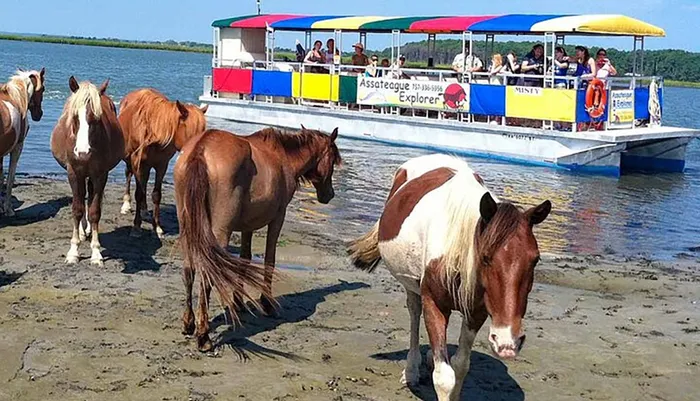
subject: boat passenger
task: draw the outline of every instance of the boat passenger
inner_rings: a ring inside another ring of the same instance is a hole
[[[401,69],[404,67],[406,59],[404,55],[399,55],[399,56],[396,63],[391,67],[392,69],[392,78],[397,79],[410,79],[410,77]]]
[[[506,62],[504,68],[502,72],[507,75],[515,74],[519,74],[521,65],[518,61],[517,55],[511,50],[506,57]],[[505,80],[507,85],[517,85],[518,81],[518,77],[509,77]]]
[[[380,63],[381,68],[378,72],[378,76],[383,76],[388,74],[389,72],[390,67],[390,63],[388,59],[384,57],[381,61],[381,65]]]
[[[493,55],[490,68],[489,69],[489,83],[493,85],[503,85],[504,81],[503,71],[505,67],[503,63],[503,59],[501,55],[497,53]]]
[[[582,79],[580,86],[580,88],[586,88],[588,84],[588,80],[596,77],[597,71],[597,67],[595,62],[590,56],[589,51],[586,47],[582,46],[576,46],[575,49],[576,55],[577,67],[576,71],[574,75]]]
[[[326,43],[327,48],[325,52],[326,63],[329,64],[336,64],[335,61],[335,57],[341,56],[340,55],[339,50],[335,48],[335,43],[333,38],[329,38]]]
[[[461,74],[465,73],[478,72],[483,71],[483,63],[477,56],[470,54],[469,49],[465,49],[465,51],[456,55],[453,60],[452,69],[459,74],[458,76],[458,80],[461,80]],[[465,72],[464,66],[466,66],[466,70]],[[466,61],[465,58],[465,53],[466,55]]]
[[[369,63],[369,59],[364,53],[364,45],[359,42],[355,44],[354,43],[353,47],[356,53],[352,55],[352,65],[366,67]],[[353,71],[360,73],[364,72],[364,69],[357,69]]]
[[[378,64],[378,56],[376,55],[372,55],[370,59],[370,63],[367,67],[365,71],[364,76],[369,77],[377,77],[379,76],[379,72],[377,68]]]
[[[597,51],[596,58],[596,69],[597,67],[596,77],[603,80],[609,76],[614,76],[618,74],[615,68],[611,63],[607,55],[607,51],[602,48]]]
[[[568,72],[569,68],[569,57],[564,47],[558,46],[555,49],[555,57],[553,61],[554,75],[557,76],[566,76]],[[555,87],[560,88],[568,88],[568,80],[564,79],[555,79],[554,81]]]
[[[525,56],[521,65],[521,73],[529,75],[535,75],[544,76],[544,65],[545,61],[544,56],[544,47],[540,44],[535,44],[530,52]],[[543,86],[543,78],[525,78],[523,81],[524,86],[536,87],[537,86]]]
[[[304,63],[315,64],[325,64],[326,62],[325,53],[321,50],[322,46],[322,42],[320,40],[316,40],[313,47],[307,54],[304,60]],[[324,69],[321,67],[311,67],[309,71],[317,73],[322,73]]]

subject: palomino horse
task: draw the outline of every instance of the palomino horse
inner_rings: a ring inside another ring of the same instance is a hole
[[[421,358],[419,348],[420,317],[423,312],[433,357],[433,382],[439,401],[458,400],[469,365],[471,348],[477,333],[489,315],[492,320],[489,339],[493,351],[501,358],[515,358],[523,345],[525,335],[520,331],[527,304],[527,297],[532,287],[535,266],[539,260],[538,244],[532,232],[533,226],[545,220],[551,209],[550,200],[523,212],[510,203],[498,201],[484,185],[480,177],[462,160],[442,155],[429,155],[408,160],[395,172],[393,185],[380,219],[369,233],[351,243],[348,251],[356,267],[371,272],[382,259],[388,270],[406,288],[410,322],[410,347],[402,382],[410,385],[417,384]],[[450,314],[454,310],[462,312],[463,318],[458,350],[450,362],[446,341],[446,331]]]
[[[196,326],[196,334],[199,350],[206,351],[212,348],[208,333],[207,302],[211,284],[215,287],[221,299],[231,311],[243,305],[242,295],[248,297],[235,277],[239,274],[262,292],[259,303],[267,314],[274,313],[272,294],[272,280],[277,242],[285,217],[287,207],[301,180],[308,180],[315,186],[319,203],[327,204],[334,196],[332,177],[334,166],[342,163],[336,143],[337,127],[330,136],[317,131],[303,128],[300,132],[294,133],[268,128],[245,137],[218,130],[209,130],[187,143],[175,165],[174,174],[176,201],[185,263],[183,273],[186,292],[186,306],[183,316],[184,334],[192,334],[195,330],[192,302],[192,288],[196,269],[205,279],[206,286],[199,287],[199,314]],[[259,279],[257,269],[250,268],[252,233],[267,225],[265,257],[264,285]],[[240,259],[230,255],[225,250],[233,231],[242,231]]]
[[[10,154],[10,162],[4,202],[0,207],[0,215],[13,216],[14,212],[11,202],[14,182],[18,162],[29,127],[27,119],[27,111],[31,114],[32,120],[39,122],[43,115],[42,105],[45,79],[45,68],[40,71],[17,71],[16,75],[12,76],[7,83],[0,85],[0,190],[4,182],[3,159],[5,155]]]
[[[99,89],[90,82],[84,81],[79,84],[72,75],[69,80],[69,86],[72,93],[65,103],[64,109],[52,133],[51,140],[51,149],[54,157],[61,166],[66,169],[72,192],[73,233],[70,248],[66,256],[66,263],[73,264],[79,261],[78,245],[92,232],[91,247],[92,252],[91,264],[103,265],[98,236],[102,202],[105,187],[109,172],[124,158],[124,138],[117,119],[116,108],[111,98],[105,94],[109,81],[105,81]],[[88,208],[87,227],[83,233],[83,222],[86,204],[86,191]]]
[[[131,175],[135,174],[136,184],[136,209],[132,236],[139,236],[142,219],[147,219],[146,188],[151,168],[155,168],[156,176],[152,194],[153,208],[152,222],[154,230],[161,239],[164,233],[160,225],[160,208],[162,184],[170,160],[184,145],[189,139],[203,132],[206,128],[206,120],[204,114],[209,106],[200,107],[169,100],[162,94],[154,89],[146,88],[132,91],[123,98],[120,107],[119,120],[126,138],[126,186],[121,214],[128,214],[131,210],[131,202],[130,193]]]

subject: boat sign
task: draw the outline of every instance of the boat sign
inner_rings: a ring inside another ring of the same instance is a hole
[[[627,129],[632,128],[634,119],[634,90],[610,90],[609,109],[608,128],[613,129]]]
[[[438,110],[469,111],[469,84],[443,82],[421,81],[367,77],[358,77],[357,99],[359,104],[366,105],[393,107],[405,107]]]

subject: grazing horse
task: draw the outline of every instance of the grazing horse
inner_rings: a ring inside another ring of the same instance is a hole
[[[267,314],[273,314],[272,282],[277,241],[284,222],[287,206],[302,180],[310,181],[316,189],[318,201],[326,205],[334,196],[332,181],[334,166],[342,163],[336,143],[337,127],[329,136],[318,131],[305,129],[303,125],[299,133],[267,128],[245,137],[218,130],[209,130],[187,143],[174,168],[175,194],[185,263],[183,272],[186,294],[186,306],[183,316],[184,334],[193,334],[195,327],[192,306],[192,287],[196,269],[205,279],[213,271],[228,272],[219,279],[203,280],[207,284],[199,289],[199,314],[196,326],[196,334],[199,350],[204,351],[211,349],[208,331],[207,298],[212,284],[231,311],[243,305],[242,295],[248,297],[234,277],[236,272],[262,291],[259,304]],[[264,284],[259,281],[257,270],[250,268],[252,233],[267,225]],[[225,250],[233,231],[241,231],[241,258],[235,258]]]
[[[15,75],[11,77],[7,83],[0,85],[0,190],[4,182],[3,159],[5,155],[10,154],[10,163],[4,201],[0,208],[0,215],[14,216],[14,211],[11,204],[12,193],[18,162],[29,127],[27,119],[27,112],[31,114],[32,120],[39,122],[43,115],[42,105],[45,79],[45,68],[40,71],[17,71]]]
[[[51,135],[51,149],[54,157],[61,166],[66,169],[72,193],[73,232],[69,250],[66,256],[66,263],[73,264],[79,261],[78,245],[92,232],[91,245],[92,254],[91,263],[97,265],[103,264],[98,235],[103,195],[109,172],[124,158],[124,138],[117,119],[116,108],[111,98],[105,94],[109,81],[104,82],[99,89],[93,84],[86,81],[79,84],[72,75],[69,79],[69,86],[72,93],[65,103],[63,111]],[[86,200],[86,191],[88,209],[87,226],[83,232],[83,220],[85,216]]]
[[[493,352],[503,359],[514,358],[522,348],[525,337],[521,327],[533,281],[535,266],[539,260],[538,246],[532,230],[534,225],[543,222],[552,209],[549,200],[524,212],[509,202],[501,202],[487,189],[479,176],[463,160],[443,155],[429,155],[408,160],[395,172],[393,184],[379,220],[370,232],[350,243],[348,251],[355,266],[371,273],[382,260],[389,271],[406,289],[410,323],[410,347],[402,380],[404,384],[414,385],[418,382],[421,359],[419,348],[420,317],[423,312],[433,357],[433,382],[439,401],[459,400],[463,381],[469,369],[470,353],[476,334],[490,315],[491,321],[489,340]],[[458,350],[452,359],[447,356],[446,331],[452,310],[460,311],[463,317]]]
[[[135,174],[136,186],[135,194],[136,200],[136,210],[132,236],[140,236],[142,220],[147,218],[148,212],[146,201],[146,188],[151,168],[155,169],[156,176],[152,194],[153,208],[152,222],[154,230],[160,239],[165,235],[160,225],[160,208],[162,184],[169,162],[177,151],[181,150],[185,143],[191,138],[202,133],[206,128],[205,114],[208,106],[199,107],[170,100],[155,89],[147,88],[132,91],[123,98],[120,107],[119,120],[126,138],[126,186],[121,214],[128,214],[131,210],[130,192],[131,176]]]

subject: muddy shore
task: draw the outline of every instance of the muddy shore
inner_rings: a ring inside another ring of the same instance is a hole
[[[244,317],[241,329],[226,323],[217,304],[212,302],[215,353],[200,355],[193,340],[180,334],[184,292],[180,276],[181,259],[176,246],[177,226],[171,185],[165,187],[162,221],[167,237],[161,242],[144,223],[145,235],[137,240],[128,237],[132,216],[120,216],[122,185],[108,184],[101,226],[105,265],[99,268],[89,264],[89,245],[81,244],[81,263],[67,267],[63,262],[71,238],[70,191],[67,182],[23,176],[14,190],[18,217],[0,219],[0,362],[0,400],[435,400],[429,372],[423,367],[420,387],[409,389],[399,383],[408,345],[408,319],[402,287],[382,268],[371,275],[352,269],[344,255],[344,242],[355,233],[333,225],[307,189],[300,190],[290,207],[278,248],[278,263],[284,267],[285,280],[274,284],[282,307],[279,318]],[[700,400],[700,262],[691,259],[667,262],[588,255],[542,255],[524,326],[529,337],[519,359],[505,364],[489,353],[484,329],[479,333],[463,395],[464,400]],[[448,332],[451,344],[457,344],[459,317],[454,315]],[[264,231],[254,237],[254,252],[261,256]],[[427,336],[422,328],[423,354],[427,349]],[[238,240],[235,235],[231,245],[234,250]]]

